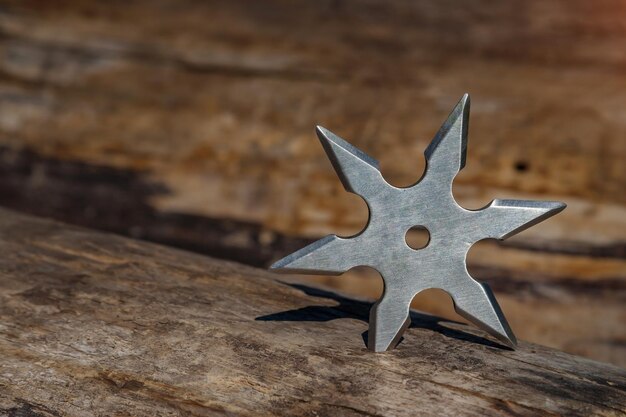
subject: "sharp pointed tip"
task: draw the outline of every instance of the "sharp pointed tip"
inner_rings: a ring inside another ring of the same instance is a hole
[[[322,144],[327,153],[332,151],[333,146],[339,146],[338,141],[339,138],[332,132],[324,127],[320,125],[316,125],[315,131],[318,138]]]
[[[463,317],[488,333],[509,348],[514,349],[517,345],[517,340],[512,330],[489,285],[474,281],[474,286],[465,288],[463,297],[459,298],[452,294],[455,310]]]
[[[271,265],[269,269],[273,272],[282,273],[299,273],[302,269],[306,269],[308,265],[302,265],[302,259],[304,256],[303,251],[306,247],[300,250],[293,253],[277,261]]]
[[[452,116],[460,114],[462,110],[464,115],[468,110],[471,101],[469,93],[464,93],[458,101],[454,107],[452,112],[451,112],[449,117]]]
[[[492,332],[493,336],[506,346],[514,350],[517,348],[517,339],[508,325],[508,323],[501,323],[501,328]]]
[[[457,115],[457,117],[462,113],[464,117],[467,117],[468,115],[469,108],[471,101],[469,93],[465,93],[460,99],[456,105],[452,113],[452,115]]]
[[[510,327],[504,316],[498,306],[497,308],[500,312],[498,319],[498,324],[494,323],[484,328],[486,330],[495,338],[506,346],[514,350],[516,349],[517,345],[517,339]]]
[[[331,131],[320,125],[317,125],[315,129],[318,137],[324,147],[327,151],[333,149],[327,146],[336,146],[342,149],[349,149],[353,146],[347,142]]]
[[[337,266],[334,261],[327,253],[332,252],[335,244],[345,241],[335,235],[329,235],[310,244],[273,263],[269,269],[274,272],[281,273],[338,275],[346,271],[349,267],[344,269],[341,265]],[[331,245],[330,249],[326,245]]]
[[[322,144],[327,150],[331,150],[333,148],[327,148],[327,146],[335,146],[345,150],[349,150],[354,147],[343,139],[328,129],[318,124],[315,129],[318,137]]]
[[[493,223],[492,236],[489,236],[501,240],[506,239],[531,227],[559,213],[565,209],[566,204],[561,202],[553,201],[518,200],[500,199],[496,199],[486,208],[493,209],[499,212],[498,216],[504,216],[499,223]]]
[[[320,125],[316,125],[316,132],[319,139],[330,158],[335,168],[339,172],[343,172],[342,163],[343,156],[348,155],[354,157],[376,169],[379,170],[379,165],[378,161],[368,155],[331,131]]]
[[[270,270],[274,270],[282,268],[282,264],[281,263],[282,259],[278,261],[277,261],[270,266],[269,268]]]
[[[491,204],[491,206],[523,209],[536,210],[553,215],[558,213],[566,208],[568,204],[557,201],[545,201],[523,200],[495,199]]]
[[[316,125],[315,128],[316,132],[318,136],[321,135],[325,137],[326,137],[326,135],[329,131],[324,127],[321,125]]]
[[[455,170],[449,172],[449,175],[455,176],[459,170],[464,168],[466,161],[468,131],[469,127],[470,99],[469,93],[465,93],[448,116],[425,151],[426,160],[432,164],[437,157],[437,153],[441,154],[439,164],[446,166],[451,158],[456,158],[457,165]]]
[[[272,264],[269,268],[270,271],[279,273],[284,271],[285,268],[288,264],[289,263],[287,259],[288,257],[279,260]]]
[[[512,337],[507,337],[505,343],[508,347],[514,350],[517,348],[518,344],[518,342],[515,336],[513,335],[510,336]]]
[[[325,244],[327,238],[324,238],[319,241],[313,243],[273,263],[269,269],[276,272],[283,273],[296,273],[302,269],[302,268],[307,269],[308,266],[305,258],[317,249]]]
[[[315,130],[318,137],[324,146],[327,144],[331,144],[338,145],[340,141],[344,141],[336,135],[331,131],[324,127],[320,125],[316,125]]]
[[[554,201],[544,201],[542,207],[545,212],[544,216],[547,218],[551,217],[559,213],[565,209],[567,205],[565,203]]]
[[[564,210],[567,206],[567,204],[562,202],[552,202],[551,201],[552,205],[551,211],[554,211],[555,213],[555,214]]]

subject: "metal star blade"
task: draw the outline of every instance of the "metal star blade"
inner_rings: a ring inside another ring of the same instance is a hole
[[[515,347],[516,340],[490,288],[472,278],[466,269],[466,254],[473,244],[486,238],[505,239],[556,214],[565,208],[565,204],[560,202],[513,200],[495,200],[481,210],[467,210],[457,204],[452,193],[453,179],[465,165],[470,101],[467,93],[456,106],[425,151],[427,166],[424,176],[416,185],[406,188],[398,188],[387,183],[381,174],[378,162],[323,127],[316,128],[319,138],[346,190],[361,196],[369,206],[370,218],[365,229],[355,237],[343,238],[333,235],[323,238],[275,263],[271,268],[283,272],[337,275],[357,266],[368,266],[377,270],[384,279],[384,293],[370,310],[368,348],[377,352],[389,350],[395,346],[410,323],[409,308],[413,297],[422,290],[439,287],[451,296],[457,313],[511,347]],[[408,246],[405,240],[406,231],[415,226],[421,226],[429,230],[430,240],[424,249],[415,250]]]

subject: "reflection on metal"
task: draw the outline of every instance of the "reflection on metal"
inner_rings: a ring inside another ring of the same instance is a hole
[[[410,323],[409,308],[412,298],[420,291],[431,288],[440,288],[450,294],[457,312],[510,347],[515,347],[516,340],[490,288],[472,278],[466,268],[466,254],[473,244],[485,238],[505,239],[552,216],[565,208],[564,203],[515,200],[495,200],[481,210],[467,210],[457,204],[452,193],[453,179],[465,165],[470,101],[467,93],[456,106],[425,151],[427,166],[424,176],[417,184],[407,188],[397,188],[387,183],[381,175],[378,162],[323,127],[316,128],[319,138],[346,190],[361,196],[369,206],[370,218],[365,230],[355,236],[346,238],[330,235],[276,262],[271,269],[287,272],[337,275],[359,265],[372,267],[381,273],[384,281],[384,293],[371,309],[368,348],[377,352],[389,350],[395,346]],[[427,246],[418,250],[410,248],[405,241],[405,233],[415,225],[428,229],[430,240]]]

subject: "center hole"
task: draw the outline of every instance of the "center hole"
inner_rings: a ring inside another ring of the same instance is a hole
[[[417,250],[425,247],[429,244],[430,238],[430,233],[425,227],[421,226],[414,226],[407,231],[405,238],[407,245],[413,249]]]

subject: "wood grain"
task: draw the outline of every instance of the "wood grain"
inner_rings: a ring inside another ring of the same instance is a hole
[[[502,347],[475,328],[414,312],[413,324],[396,350],[379,355],[367,351],[362,339],[369,304],[315,288],[283,283],[274,276],[261,270],[146,243],[77,228],[0,210],[0,353],[0,413],[8,416],[159,415],[307,416],[312,415],[356,416],[409,415],[528,416],[541,415],[620,416],[626,411],[626,372],[622,369],[525,342],[515,352]]]

